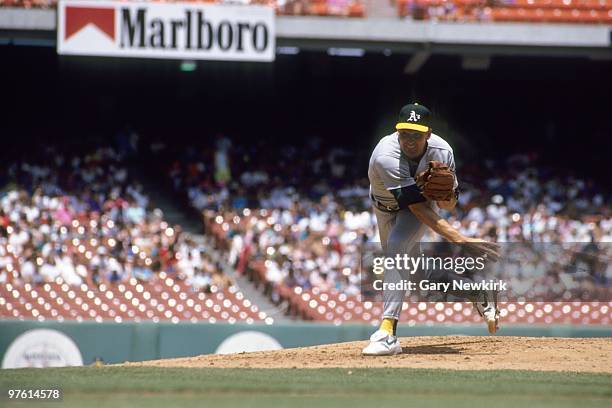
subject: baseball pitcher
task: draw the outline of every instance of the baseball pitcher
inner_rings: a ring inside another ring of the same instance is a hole
[[[456,206],[458,185],[452,148],[444,139],[432,133],[430,125],[431,113],[425,106],[415,103],[404,106],[401,110],[395,132],[382,138],[374,149],[369,162],[368,175],[370,183],[370,194],[377,220],[382,248],[386,256],[398,254],[409,254],[419,250],[419,241],[428,227],[449,242],[465,244],[472,249],[493,259],[497,257],[497,245],[480,239],[465,237],[437,214],[436,207],[451,210]],[[402,350],[396,335],[396,328],[406,291],[394,290],[385,290],[383,294],[384,306],[383,319],[380,327],[370,338],[370,344],[361,351],[365,355],[398,355]],[[480,315],[485,319],[490,333],[495,333],[498,327],[499,314],[495,291],[463,291],[452,295],[471,300]],[[435,282],[470,281],[468,277],[451,272],[421,270],[419,278]],[[394,283],[402,281],[404,271],[386,269],[384,276],[384,282]]]

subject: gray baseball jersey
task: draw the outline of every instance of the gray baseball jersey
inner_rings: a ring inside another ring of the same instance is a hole
[[[370,192],[372,197],[381,204],[393,210],[399,210],[398,203],[390,190],[406,187],[416,184],[415,178],[418,173],[426,170],[429,162],[434,160],[445,163],[454,173],[455,165],[453,151],[450,145],[442,138],[432,133],[428,141],[426,151],[416,167],[412,172],[409,159],[402,153],[398,138],[399,133],[395,132],[382,138],[374,149],[369,162],[368,175],[370,183]],[[455,189],[458,184],[456,176],[454,185]]]

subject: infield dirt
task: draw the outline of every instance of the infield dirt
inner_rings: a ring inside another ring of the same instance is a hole
[[[368,342],[361,341],[261,352],[240,353],[227,355],[207,355],[124,364],[130,366],[185,367],[248,368],[431,368],[473,370],[500,370],[504,369],[546,371],[606,373],[612,373],[612,338],[553,338],[509,337],[497,336],[491,337],[447,336],[425,337],[401,337],[403,353],[395,356],[379,357],[365,357],[361,355],[361,350]]]

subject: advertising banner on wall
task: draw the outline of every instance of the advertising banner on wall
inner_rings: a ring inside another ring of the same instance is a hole
[[[222,60],[229,61],[273,61],[275,54],[275,16],[273,8],[265,6],[247,5],[249,6],[187,3],[169,3],[69,0],[60,0],[58,7],[57,52],[63,55],[76,55],[145,58]]]

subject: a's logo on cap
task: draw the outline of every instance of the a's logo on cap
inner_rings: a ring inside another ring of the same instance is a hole
[[[65,40],[77,33],[86,26],[90,24],[94,26],[113,40],[115,39],[115,8],[100,8],[82,7],[66,6],[65,11]]]
[[[412,122],[417,122],[419,118],[420,120],[420,115],[418,114],[413,110],[412,110],[408,119],[406,120]]]

